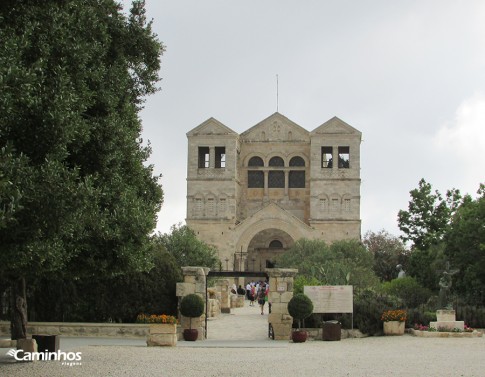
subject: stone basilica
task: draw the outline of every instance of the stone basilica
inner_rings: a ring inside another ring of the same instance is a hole
[[[275,258],[300,238],[321,239],[329,243],[343,239],[360,239],[361,231],[360,208],[360,154],[361,132],[336,117],[329,120],[310,132],[277,112],[241,134],[235,132],[212,117],[187,133],[188,141],[187,185],[187,225],[192,228],[201,240],[218,248],[222,270],[261,271],[268,267],[273,267]]]

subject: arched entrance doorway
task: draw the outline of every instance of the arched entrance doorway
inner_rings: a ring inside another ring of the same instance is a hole
[[[290,235],[281,229],[272,228],[268,228],[257,233],[250,241],[247,248],[246,271],[255,272],[265,271],[266,268],[272,268],[276,267],[276,261],[278,257],[294,244],[294,240]]]

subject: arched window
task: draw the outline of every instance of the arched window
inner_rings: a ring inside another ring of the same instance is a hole
[[[303,167],[305,166],[305,162],[303,158],[299,156],[296,156],[290,159],[289,166],[292,167]]]
[[[284,161],[281,157],[277,156],[273,157],[272,157],[269,162],[269,166],[276,167],[283,167],[284,165]]]
[[[260,166],[264,166],[264,162],[263,162],[262,158],[256,156],[249,159],[248,166],[256,167]]]
[[[279,249],[283,248],[283,246],[281,242],[282,241],[276,240],[274,240],[270,242],[269,247],[270,248]]]

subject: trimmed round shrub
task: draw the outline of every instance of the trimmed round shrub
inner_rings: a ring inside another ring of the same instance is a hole
[[[311,315],[313,311],[313,304],[309,297],[302,293],[293,296],[288,303],[288,311],[291,316],[298,321],[299,325],[301,320],[303,320]]]
[[[204,302],[202,298],[196,294],[190,294],[183,297],[180,306],[180,311],[182,315],[186,317],[193,318],[201,316],[204,312]]]

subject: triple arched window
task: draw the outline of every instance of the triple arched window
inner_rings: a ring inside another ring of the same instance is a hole
[[[263,159],[258,156],[253,156],[248,161],[248,188],[265,188],[265,175],[267,175],[267,188],[285,188],[286,182],[288,182],[288,188],[305,188],[305,160],[300,156],[295,156],[290,159],[288,165],[285,166],[285,160],[279,156],[274,156],[269,159],[266,166]]]

